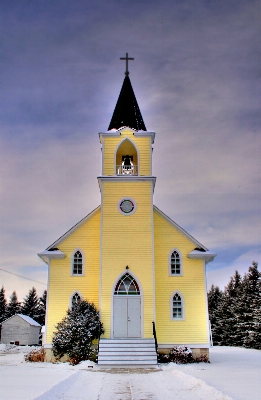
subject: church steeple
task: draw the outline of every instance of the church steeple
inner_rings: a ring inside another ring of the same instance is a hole
[[[127,126],[136,130],[141,130],[146,131],[146,128],[138,105],[131,83],[129,77],[128,64],[128,60],[133,60],[133,58],[129,58],[126,52],[126,58],[121,58],[122,60],[126,60],[126,68],[125,77],[117,103],[109,126],[108,130],[114,129],[118,129],[124,126]]]

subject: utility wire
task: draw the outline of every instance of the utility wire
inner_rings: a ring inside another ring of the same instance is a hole
[[[42,284],[46,286],[46,283],[43,283],[29,278],[24,276],[19,275],[3,269],[1,267],[0,270],[5,272],[19,277],[22,278],[35,282]]]

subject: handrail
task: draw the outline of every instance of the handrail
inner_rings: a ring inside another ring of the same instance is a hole
[[[157,337],[156,332],[156,328],[154,320],[152,323],[153,327],[153,334],[155,342],[155,349],[157,353],[158,348]]]

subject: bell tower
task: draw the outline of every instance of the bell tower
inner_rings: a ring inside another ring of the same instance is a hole
[[[123,84],[108,130],[98,134],[102,148],[102,173],[98,178],[101,193],[100,276],[100,290],[99,307],[105,330],[104,338],[127,337],[153,338],[152,323],[155,319],[154,247],[153,195],[156,179],[152,174],[152,147],[156,133],[147,131],[129,78],[128,64],[128,52],[126,58],[126,70]],[[126,285],[126,294],[115,289],[120,282],[135,282],[139,290],[130,292]],[[126,304],[130,304],[133,309],[125,312]],[[131,300],[135,293],[135,302]],[[128,273],[128,279],[123,279]],[[121,301],[116,300],[120,297]]]

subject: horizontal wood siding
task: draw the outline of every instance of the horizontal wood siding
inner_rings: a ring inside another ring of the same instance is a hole
[[[41,327],[33,326],[20,317],[16,315],[2,323],[2,334],[1,343],[8,344],[12,341],[18,341],[20,345],[30,345],[39,343],[39,335]]]
[[[156,304],[156,323],[157,335],[159,343],[174,343],[178,344],[187,343],[208,343],[207,330],[207,323],[205,294],[204,265],[202,260],[196,260],[188,259],[187,256],[196,246],[187,237],[182,234],[159,214],[155,209],[154,211],[155,255]],[[185,320],[177,321],[171,320],[170,313],[170,300],[172,293],[177,290],[182,294],[184,299]],[[174,248],[178,249],[182,253],[183,276],[169,276],[169,253]]]
[[[100,251],[100,208],[85,224],[81,226],[67,238],[58,246],[60,250],[66,254],[66,258],[59,260],[52,260],[50,267],[50,286],[48,294],[48,323],[46,331],[46,340],[48,344],[52,341],[53,333],[58,322],[64,317],[69,306],[71,296],[74,291],[79,291],[84,299],[94,303],[98,308],[99,286],[99,273]],[[84,276],[71,276],[71,258],[74,251],[79,248],[84,252]]]
[[[126,266],[130,267],[128,272],[134,274],[141,283],[144,295],[144,337],[152,337],[153,305],[152,254],[152,213],[151,182],[124,182],[118,181],[116,182],[104,182],[102,193],[103,200],[102,207],[102,292],[101,315],[105,329],[105,333],[104,337],[110,337],[111,331],[111,317],[113,285],[118,277],[127,271]],[[121,214],[118,210],[118,201],[126,196],[133,198],[137,204],[137,208],[134,214],[126,216]]]
[[[139,163],[138,167],[139,175],[146,176],[151,175],[151,141],[150,137],[135,137],[131,131],[123,131],[119,137],[104,137],[104,146],[103,150],[104,154],[103,165],[103,175],[114,176],[116,173],[115,159],[116,160],[115,154],[116,150],[121,142],[127,137],[135,144],[139,154]],[[135,162],[136,155],[134,152],[134,164]],[[131,146],[128,145],[129,151],[131,151]],[[119,162],[119,156],[118,159]]]

